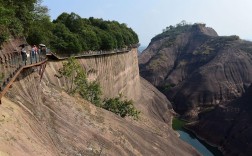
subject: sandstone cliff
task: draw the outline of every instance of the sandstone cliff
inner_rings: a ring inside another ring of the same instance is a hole
[[[133,99],[137,108],[142,112],[138,122],[129,118],[124,119],[108,111],[98,108],[77,96],[73,97],[64,92],[62,88],[66,85],[63,79],[58,79],[54,76],[62,65],[62,62],[56,61],[52,61],[47,64],[46,71],[41,81],[37,72],[39,68],[32,68],[24,71],[18,78],[3,100],[0,113],[0,155],[7,155],[93,155],[199,155],[192,147],[180,140],[170,126],[172,114],[170,103],[163,94],[158,91],[150,84],[139,76],[137,65],[137,52],[135,49],[130,52],[111,56],[103,56],[94,58],[80,59],[78,60],[88,72],[90,80],[98,79],[103,89],[103,97],[113,97],[122,92],[129,99]]]
[[[184,117],[192,121],[187,127],[200,137],[204,139],[208,142],[217,146],[222,150],[225,155],[251,155],[251,134],[250,130],[252,126],[251,117],[251,92],[252,72],[252,42],[242,40],[237,36],[217,36],[217,34],[212,28],[208,28],[201,24],[193,24],[185,29],[171,30],[155,37],[147,48],[139,58],[140,68],[141,75],[161,90],[173,103],[174,110],[178,112]]]
[[[170,100],[174,102],[174,110],[184,115],[186,114],[191,117],[196,116],[198,111],[202,111],[218,104],[241,96],[252,81],[252,59],[251,51],[252,43],[241,40],[236,36],[216,36],[217,34],[213,29],[205,27],[206,26],[196,24],[189,27],[186,31],[170,36],[161,38],[157,40],[153,40],[148,47],[139,58],[140,68],[141,75],[165,93]]]
[[[103,90],[103,97],[114,97],[120,93],[121,93],[128,98],[137,101],[140,96],[140,78],[139,74],[138,61],[136,49],[131,50],[133,51],[128,52],[109,55],[105,55],[93,57],[87,57],[82,59],[78,59],[78,62],[82,65],[83,69],[87,72],[89,81],[97,80],[100,84]],[[62,87],[65,85],[64,79],[57,79],[54,74],[57,74],[58,69],[62,67],[62,62],[58,61],[52,61],[47,64],[48,67],[46,71],[45,77],[48,81],[52,82],[56,85]]]
[[[251,86],[242,97],[235,100],[231,102],[226,103],[225,105],[221,105],[215,108],[214,110],[210,111],[203,112],[199,114],[199,121],[187,125],[187,129],[188,128],[209,142],[213,144],[217,145],[221,148],[225,155],[231,156],[231,155],[235,156],[237,155],[244,156],[251,155],[252,151],[252,132],[251,134],[252,126],[252,109],[251,105],[252,99],[251,97],[252,93],[252,88]]]

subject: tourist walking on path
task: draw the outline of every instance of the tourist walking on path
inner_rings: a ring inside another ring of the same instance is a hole
[[[26,50],[24,45],[22,45],[21,48],[22,48],[21,51],[22,60],[26,66],[27,59],[27,55]]]
[[[34,59],[34,63],[36,61],[37,64],[37,48],[35,44],[32,48],[31,55],[33,61]]]

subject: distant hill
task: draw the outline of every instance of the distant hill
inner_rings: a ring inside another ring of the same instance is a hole
[[[148,47],[146,46],[139,46],[138,49],[139,53],[141,53]]]
[[[164,32],[154,37],[148,47],[143,51],[139,57],[140,75],[153,84],[166,95],[173,105],[174,110],[190,121],[194,121],[192,128],[199,136],[214,144],[219,146],[223,150],[225,155],[251,155],[252,144],[250,140],[252,135],[251,130],[252,125],[251,120],[251,109],[249,100],[237,101],[248,89],[252,82],[252,42],[242,40],[237,36],[219,36],[214,29],[205,26],[205,24],[177,24],[179,25],[167,27]]]

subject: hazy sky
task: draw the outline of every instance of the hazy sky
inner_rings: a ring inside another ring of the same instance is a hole
[[[130,27],[138,34],[141,45],[148,45],[152,37],[162,32],[165,27],[170,25],[174,25],[184,20],[190,23],[206,23],[207,26],[215,29],[219,35],[237,35],[241,37],[239,38],[252,40],[252,0],[88,0],[44,0],[43,5],[46,5],[50,10],[51,19],[54,19],[63,12],[69,13],[73,12],[84,18],[94,17],[97,18],[102,18],[105,20],[115,20],[121,23],[125,23]]]

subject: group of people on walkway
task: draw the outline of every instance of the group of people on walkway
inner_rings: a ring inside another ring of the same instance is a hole
[[[25,44],[21,45],[21,55],[23,63],[26,65],[27,63],[28,58],[30,58],[31,65],[32,63],[36,63],[41,59],[40,57],[43,52],[45,48],[42,48],[44,47],[39,45],[38,47],[35,45],[33,45],[33,46],[29,52],[27,52],[27,49]]]

